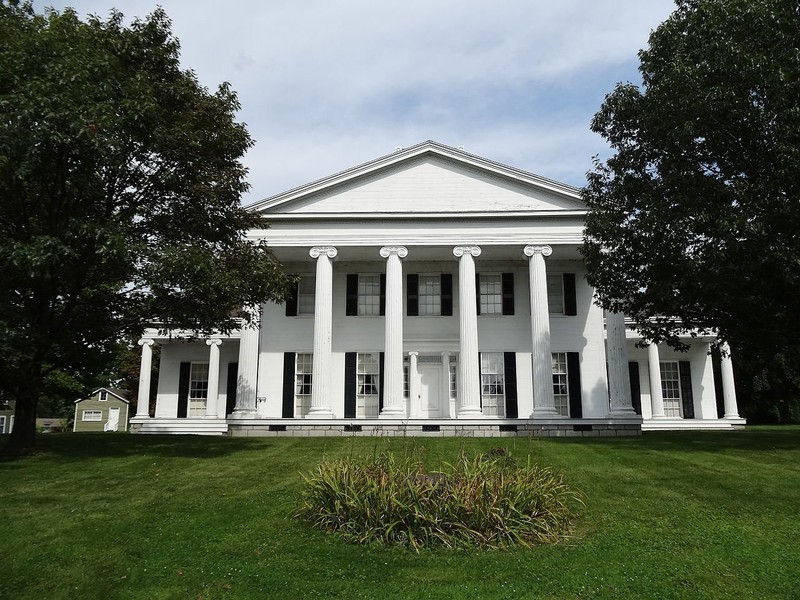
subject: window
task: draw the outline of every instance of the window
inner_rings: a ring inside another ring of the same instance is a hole
[[[204,416],[205,414],[208,392],[208,383],[209,367],[208,363],[192,363],[190,370],[189,392],[188,403],[188,416],[193,417]]]
[[[419,275],[419,316],[436,316],[441,315],[441,280],[439,275]]]
[[[564,296],[563,277],[561,273],[547,274],[548,302],[549,313],[553,314],[564,315]]]
[[[84,410],[82,413],[82,421],[93,422],[98,422],[102,421],[102,411],[98,410]]]
[[[407,355],[403,360],[403,395],[406,400],[410,397],[410,359]]]
[[[371,316],[380,315],[380,293],[381,289],[380,280],[380,275],[376,274],[372,275],[364,275],[358,274],[358,285],[357,314],[360,316]]]
[[[567,353],[552,353],[552,368],[553,390],[555,409],[558,414],[564,416],[569,416],[569,395],[568,378]]]
[[[380,357],[379,353],[359,353],[357,359],[357,370],[356,393],[357,402],[356,407],[356,416],[369,418],[378,416],[379,412],[380,376]]]
[[[0,417],[0,434],[6,433],[5,432],[6,418],[7,417],[3,415],[1,416]]]
[[[662,393],[664,405],[665,416],[670,417],[682,417],[681,410],[681,395],[678,362],[660,362],[660,368]]]
[[[99,396],[99,401],[107,401],[108,394],[106,390],[101,390]]]
[[[451,354],[449,361],[449,398],[453,399],[457,398],[457,391],[458,369],[457,357]]]
[[[501,274],[485,274],[481,273],[479,276],[479,314],[484,315],[499,314],[503,314],[503,293],[502,278]]]
[[[308,414],[311,405],[313,358],[313,354],[309,353],[297,353],[295,363],[295,416],[304,416]]]
[[[315,308],[315,275],[302,275],[297,285],[297,315],[313,315]]]
[[[504,359],[503,353],[481,353],[481,385],[482,411],[484,415],[491,416],[504,416],[505,412]]]

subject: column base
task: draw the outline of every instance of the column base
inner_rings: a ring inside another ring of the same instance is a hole
[[[136,415],[132,418],[139,419],[147,419],[151,418],[149,414],[144,414],[142,415]]]
[[[336,418],[332,412],[329,408],[325,407],[317,408],[316,409],[312,407],[306,415],[305,418],[310,419],[331,419]]]
[[[723,418],[725,419],[729,419],[740,420],[742,417],[738,414],[724,414]]]
[[[407,418],[406,411],[402,408],[384,408],[380,413],[378,417],[380,419],[403,419]]]
[[[467,407],[461,408],[457,411],[457,418],[461,419],[478,418],[484,418],[485,416],[479,408],[475,407]]]
[[[555,419],[568,418],[563,415],[557,412],[554,407],[543,407],[539,408],[534,408],[530,418],[537,419]]]
[[[234,409],[233,413],[229,416],[233,419],[250,419],[259,417],[258,412],[254,409]]]
[[[609,417],[634,417],[638,416],[633,408],[623,407],[625,408],[620,408],[612,409],[609,413]]]

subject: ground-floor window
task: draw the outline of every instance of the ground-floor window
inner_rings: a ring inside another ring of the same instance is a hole
[[[84,410],[82,413],[82,421],[95,422],[100,422],[102,419],[102,411],[98,410]]]
[[[295,417],[301,417],[307,415],[310,409],[311,404],[312,384],[313,358],[313,354],[309,353],[297,353],[295,363]]]
[[[2,434],[6,433],[5,429],[6,425],[6,416],[4,415],[0,417],[0,434]]]
[[[504,353],[487,353],[483,352],[481,356],[481,388],[482,410],[483,414],[489,416],[505,416],[505,410]]]
[[[190,374],[188,405],[188,417],[199,417],[205,415],[208,395],[208,385],[209,367],[208,363],[191,363]]]
[[[380,353],[358,353],[357,360],[356,405],[356,417],[361,418],[378,418],[380,398]]]
[[[679,371],[679,366],[678,362],[671,361],[660,363],[661,383],[665,415],[664,416],[682,418],[681,405],[681,395]]]
[[[568,376],[567,354],[562,352],[552,354],[552,366],[553,388],[555,410],[560,415],[569,417],[569,399]]]
[[[458,363],[457,356],[451,354],[449,360],[449,398],[453,399],[457,398]]]

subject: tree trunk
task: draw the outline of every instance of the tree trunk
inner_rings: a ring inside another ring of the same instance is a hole
[[[36,419],[38,402],[43,378],[41,365],[32,365],[30,376],[27,382],[22,384],[16,395],[15,417],[13,429],[6,445],[1,452],[5,455],[18,455],[35,446],[36,438]]]

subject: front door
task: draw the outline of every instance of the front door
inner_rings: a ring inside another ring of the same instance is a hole
[[[420,412],[422,418],[431,418],[440,417],[441,373],[441,364],[423,364],[419,364],[420,384]]]
[[[110,407],[108,421],[105,430],[108,431],[117,431],[119,423],[120,407]]]

